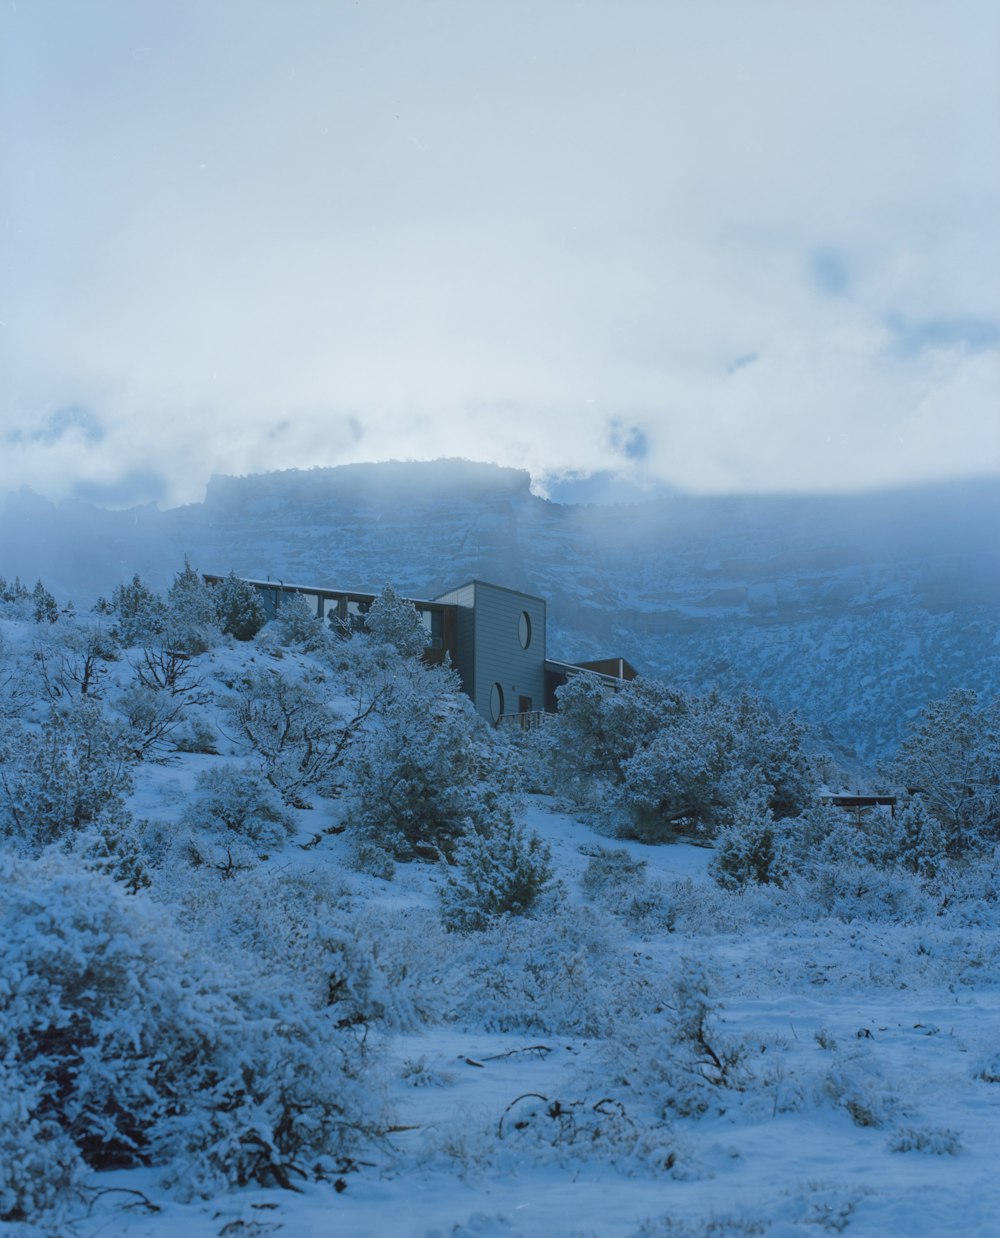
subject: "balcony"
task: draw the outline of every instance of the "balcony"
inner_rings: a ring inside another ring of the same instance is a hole
[[[528,731],[536,729],[542,725],[548,715],[543,710],[533,710],[523,712],[502,714],[497,721],[497,726],[503,726]]]

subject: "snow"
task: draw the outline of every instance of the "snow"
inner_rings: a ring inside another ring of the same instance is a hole
[[[532,1238],[560,1235],[631,1236],[664,1217],[695,1232],[712,1217],[765,1225],[769,1236],[845,1232],[858,1236],[959,1234],[987,1238],[996,1235],[1000,1188],[995,1172],[996,1133],[1000,1126],[1000,1087],[976,1079],[975,1070],[995,1043],[1000,1007],[995,960],[977,983],[923,982],[902,968],[896,976],[881,970],[882,930],[837,925],[825,937],[812,926],[781,925],[780,930],[631,939],[650,977],[668,969],[680,953],[696,951],[721,978],[722,1031],[758,1042],[775,1061],[774,1079],[757,1097],[734,1097],[726,1113],[675,1124],[671,1137],[682,1150],[679,1171],[652,1170],[637,1153],[624,1159],[518,1146],[496,1138],[497,1127],[515,1099],[531,1092],[564,1102],[601,1100],[599,1080],[608,1046],[571,1036],[487,1032],[477,1027],[431,1026],[389,1037],[386,1049],[396,1132],[338,1194],[327,1184],[305,1184],[300,1195],[251,1189],[184,1206],[164,1195],[147,1170],[99,1175],[94,1182],[144,1191],[163,1211],[147,1218],[119,1208],[130,1197],[102,1196],[93,1215],[73,1224],[80,1237],[112,1232],[133,1238],[269,1231],[274,1225],[303,1238],[341,1232],[354,1236],[515,1235]],[[879,1127],[859,1126],[831,1100],[815,1096],[786,1112],[798,1080],[818,1076],[831,1053],[815,1041],[820,1030],[843,1054],[845,1072],[866,1081],[889,1115]],[[609,841],[545,799],[530,797],[522,821],[546,838],[576,902],[587,849]],[[708,849],[681,844],[655,848],[621,843],[663,880],[691,879],[708,892]],[[891,1152],[891,1135],[898,1129],[957,1133],[956,1153]],[[416,868],[407,874],[406,902],[421,888],[429,907],[432,875]],[[974,955],[978,943],[972,934],[958,948]]]
[[[348,1033],[364,1040],[364,1089],[392,1115],[327,1181],[303,1180],[296,1192],[250,1185],[186,1201],[163,1182],[163,1167],[86,1171],[84,1194],[57,1223],[8,1225],[11,1235],[60,1232],[80,1238],[251,1235],[508,1238],[723,1238],[727,1235],[982,1236],[1000,1233],[1000,1181],[995,1168],[1000,1115],[1000,907],[995,894],[997,853],[981,855],[947,900],[909,874],[843,895],[824,912],[806,886],[721,891],[710,875],[713,848],[685,842],[655,846],[609,835],[606,823],[549,795],[523,794],[516,801],[516,823],[545,840],[559,886],[548,905],[477,935],[446,934],[440,923],[441,863],[399,863],[391,880],[357,870],[347,806],[330,794],[311,794],[308,807],[288,809],[295,833],[257,865],[243,886],[186,868],[178,848],[206,772],[226,764],[260,773],[260,764],[233,727],[226,700],[241,675],[266,667],[323,692],[326,703],[350,717],[350,692],[319,656],[264,641],[220,644],[194,661],[209,698],[193,710],[215,735],[217,752],[172,752],[135,766],[127,810],[160,838],[167,857],[150,893],[131,896],[166,906],[160,921],[236,972],[255,956],[263,976],[283,967],[302,1002],[341,964],[367,1022]],[[671,1015],[702,982],[706,985],[707,1039],[731,1067],[725,1083],[715,1082]],[[35,665],[34,649],[60,632],[8,615],[0,624],[6,668]],[[646,866],[630,888],[583,881],[596,855],[618,850]],[[129,680],[134,649],[110,663],[101,690],[108,710]],[[14,722],[23,734],[37,734],[49,707],[38,691]],[[0,1102],[15,1144],[17,1108]]]

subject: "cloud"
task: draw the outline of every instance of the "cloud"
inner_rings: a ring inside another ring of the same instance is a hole
[[[810,273],[813,280],[822,292],[831,296],[842,296],[848,292],[850,286],[849,269],[844,255],[833,249],[817,249],[810,255]]]
[[[971,353],[1000,348],[1000,323],[991,319],[973,316],[939,317],[913,321],[896,314],[887,316],[886,324],[892,335],[894,352],[903,357],[913,357],[931,350],[954,350]]]
[[[943,6],[906,0],[799,7],[784,0],[621,7],[612,0],[368,5],[305,4],[294,22],[280,6],[181,0],[167,7],[93,0],[86,5],[6,6],[0,14],[0,44],[19,109],[0,111],[0,141],[15,194],[1,235],[0,400],[0,486],[25,483],[54,496],[148,472],[165,478],[165,503],[200,499],[208,475],[391,458],[461,455],[529,468],[534,476],[613,469],[697,490],[867,485],[1000,467],[993,422],[1000,393],[992,365],[1000,316],[1000,170],[992,154],[1000,86],[989,50],[1000,36],[1000,11],[988,0],[968,0],[960,22]],[[933,446],[962,400],[962,430],[943,453]]]
[[[73,497],[93,505],[111,508],[125,508],[159,502],[170,491],[169,483],[163,475],[148,469],[133,469],[110,481],[80,481],[73,487]]]
[[[103,442],[106,436],[106,429],[98,417],[84,405],[71,404],[51,411],[35,426],[16,426],[6,433],[6,440],[10,445],[31,444],[51,446],[69,437],[75,438],[86,447],[92,447]]]
[[[610,445],[613,451],[629,460],[642,460],[649,454],[649,441],[646,432],[637,425],[626,426],[620,420],[615,420],[610,423],[608,436]]]

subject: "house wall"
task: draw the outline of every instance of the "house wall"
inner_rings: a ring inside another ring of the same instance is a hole
[[[546,612],[544,600],[483,582],[474,582],[474,689],[472,696],[478,712],[490,721],[496,721],[498,704],[504,714],[520,713],[520,697],[530,698],[532,710],[543,710],[545,699],[545,681],[544,677]],[[522,615],[527,615],[530,626],[530,640],[527,648],[522,647],[518,629]],[[495,684],[502,690],[502,704],[498,701]]]
[[[471,583],[443,595],[434,600],[454,608],[454,640],[452,656],[454,665],[459,674],[463,690],[475,701],[475,585]]]

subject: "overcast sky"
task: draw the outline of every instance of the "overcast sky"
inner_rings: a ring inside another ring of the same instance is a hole
[[[0,491],[25,484],[53,498],[77,496],[118,505],[199,500],[209,474],[453,454],[527,467],[543,489],[561,474],[609,470],[641,486],[657,481],[694,491],[846,489],[1000,471],[1000,5],[992,0],[413,0],[0,0]]]

